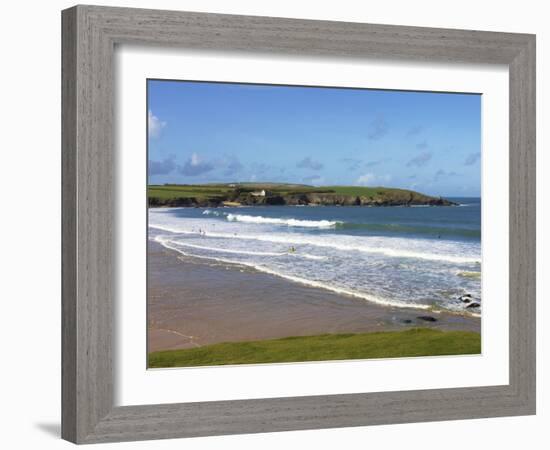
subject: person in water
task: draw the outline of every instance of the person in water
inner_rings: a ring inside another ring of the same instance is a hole
[[[296,250],[294,246],[292,246],[289,248],[289,252],[291,253],[294,253]]]

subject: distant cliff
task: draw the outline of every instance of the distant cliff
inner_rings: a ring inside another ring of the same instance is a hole
[[[315,187],[304,185],[272,183],[231,183],[229,184],[180,185],[153,185],[148,187],[148,204],[152,207],[206,207],[229,206],[280,205],[341,206],[452,206],[457,204],[444,198],[425,195],[414,191],[393,188],[377,187],[336,186]]]

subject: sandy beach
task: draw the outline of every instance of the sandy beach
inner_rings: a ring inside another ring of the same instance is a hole
[[[427,327],[445,330],[459,330],[480,332],[481,322],[479,318],[449,313],[435,313],[420,309],[382,306],[360,299],[298,284],[248,268],[209,261],[203,259],[183,256],[177,252],[165,248],[153,241],[148,242],[148,352],[194,347],[223,342],[234,342],[331,333],[353,333],[377,331],[403,330],[413,327]],[[426,321],[423,316],[432,317],[436,321]]]

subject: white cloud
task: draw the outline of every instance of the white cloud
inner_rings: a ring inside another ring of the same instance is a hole
[[[387,175],[378,175],[371,173],[367,173],[358,177],[355,183],[356,185],[371,186],[378,184],[386,183],[391,180],[391,175],[385,174]]]
[[[321,162],[313,160],[312,158],[308,156],[296,164],[296,167],[300,168],[316,170],[321,170],[324,166]]]
[[[422,167],[428,163],[431,159],[432,157],[432,153],[427,151],[426,151],[419,154],[413,158],[407,163],[407,167]]]
[[[221,162],[221,166],[225,168],[224,173],[225,176],[232,176],[242,171],[244,167],[243,165],[237,157],[233,155],[223,157]]]
[[[369,140],[378,140],[387,134],[388,130],[388,126],[383,116],[378,116],[370,125],[368,135]]]
[[[176,167],[175,157],[173,155],[160,161],[153,160],[149,160],[148,163],[149,175],[163,175],[171,173]]]
[[[154,138],[159,136],[162,129],[166,126],[166,122],[162,121],[149,110],[148,113],[148,128],[149,136]]]
[[[212,163],[202,160],[197,153],[193,153],[190,158],[186,161],[184,165],[179,168],[180,173],[186,176],[195,176],[203,174],[208,172],[214,169],[214,165]]]
[[[467,166],[475,164],[480,158],[481,155],[480,152],[476,152],[478,153],[473,153],[469,154],[465,160],[464,165],[468,165]]]
[[[356,184],[365,185],[371,184],[375,177],[376,176],[371,173],[367,173],[367,174],[362,175],[356,180]]]

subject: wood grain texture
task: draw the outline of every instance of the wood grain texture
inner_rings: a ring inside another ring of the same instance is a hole
[[[510,384],[518,389],[518,396],[535,410],[536,378],[536,317],[535,313],[536,301],[536,172],[536,143],[535,42],[533,38],[520,52],[509,65],[510,79],[510,153],[509,157],[510,177],[509,193],[510,203],[510,218],[509,222],[510,242],[510,278],[509,282],[510,300]]]
[[[63,229],[63,282],[67,287],[62,294],[64,320],[63,327],[63,401],[73,406],[62,417],[62,436],[76,442],[91,434],[97,423],[111,411],[113,402],[112,344],[113,266],[112,237],[113,233],[112,118],[112,43],[107,35],[97,28],[84,8],[74,8],[64,13],[63,24],[63,80],[67,94],[63,99],[63,161],[63,207],[64,221],[69,225]]]
[[[76,283],[76,268],[77,264],[76,249],[76,211],[77,207],[76,198],[76,103],[76,63],[77,59],[75,26],[76,22],[76,10],[72,9],[62,15],[62,34],[64,38],[62,44],[62,192],[62,371],[62,436],[72,441],[76,441],[76,361],[77,357],[76,314],[76,302],[77,298]]]
[[[530,414],[535,413],[535,39],[533,35],[321,21],[85,6],[77,6],[63,12],[62,80],[63,84],[62,189],[63,193],[62,300],[63,390],[62,436],[71,442],[86,443],[278,431]],[[502,386],[231,401],[113,407],[113,372],[114,256],[114,196],[113,164],[115,160],[113,113],[113,53],[116,44],[140,44],[181,47],[189,49],[295,55],[299,57],[324,56],[331,58],[374,58],[497,64],[508,64],[510,75],[510,384]]]

